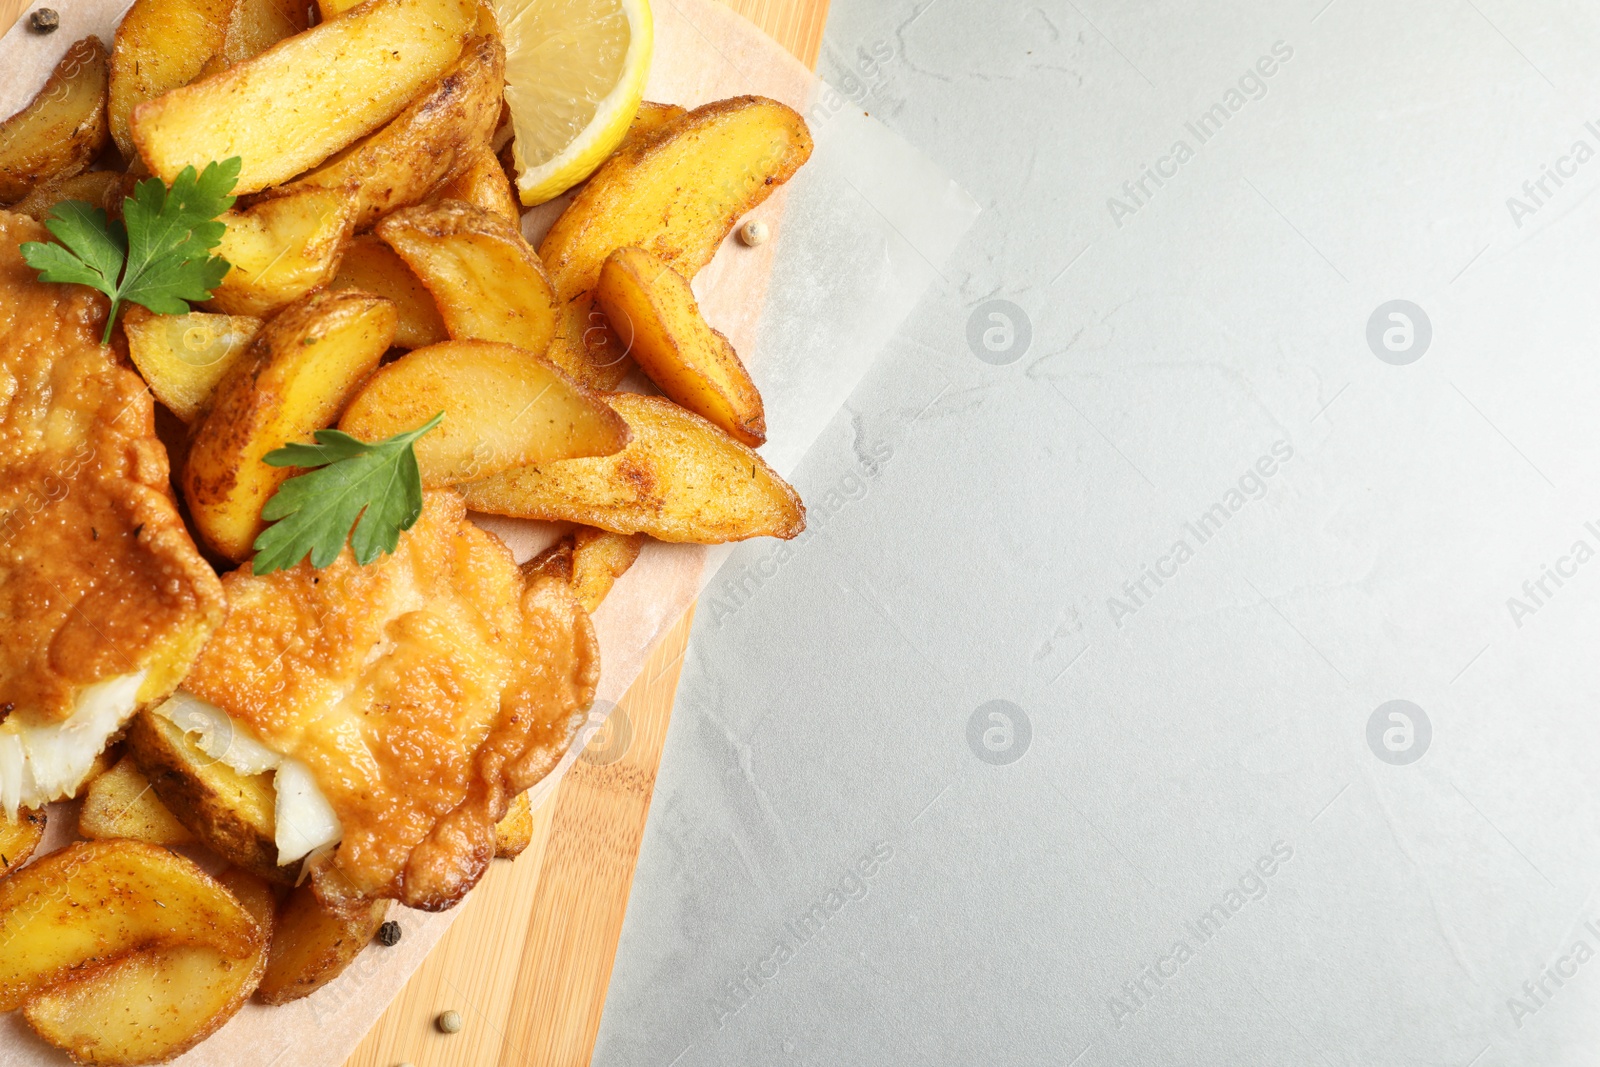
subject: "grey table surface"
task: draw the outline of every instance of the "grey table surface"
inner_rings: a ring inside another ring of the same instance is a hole
[[[605,1067],[785,1064],[1585,1065],[1600,1062],[1596,634],[1600,625],[1599,273],[1600,8],[1573,0],[1047,0],[1038,6],[970,0],[833,0],[821,74],[927,155],[983,205],[984,214],[799,473],[813,529],[792,551],[744,545],[701,603],[594,1060]]]

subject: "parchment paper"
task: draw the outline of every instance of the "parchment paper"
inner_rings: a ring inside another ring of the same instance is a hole
[[[694,283],[705,317],[733,341],[764,395],[770,438],[762,453],[780,473],[789,474],[846,400],[892,332],[910,311],[978,214],[978,205],[917,152],[826,85],[748,22],[715,0],[655,0],[656,44],[646,98],[690,106],[752,92],[785,101],[805,114],[817,144],[812,159],[794,180],[752,215],[768,221],[774,237],[762,246],[747,249],[732,236]],[[342,977],[312,996],[279,1009],[250,1004],[216,1035],[174,1063],[239,1067],[284,1063],[332,1067],[342,1063],[448,927],[455,912],[433,915],[396,909],[407,936],[396,948],[368,950]],[[728,550],[650,543],[595,616],[604,661],[595,712],[556,772],[532,791],[535,804],[546,798],[638,674],[657,638],[683,614],[726,557]],[[126,0],[56,0],[62,28],[46,38],[25,31],[26,14],[0,42],[0,114],[10,114],[29,102],[71,41],[93,32],[110,46]],[[66,1063],[65,1055],[43,1044],[15,1013],[0,1017],[0,1067]],[[560,530],[544,524],[480,516],[479,523],[503,536],[521,561],[549,542]],[[563,205],[559,202],[528,212],[523,228],[536,242]],[[59,844],[75,820],[68,809],[54,820],[52,840]],[[626,388],[649,389],[636,378]]]

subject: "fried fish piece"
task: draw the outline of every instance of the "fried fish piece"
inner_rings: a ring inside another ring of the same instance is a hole
[[[43,226],[24,216],[0,211],[0,818],[14,820],[18,810],[73,794],[108,741],[139,706],[163,698],[176,686],[226,612],[222,588],[182,525],[171,494],[167,453],[155,435],[153,399],[141,380],[99,342],[107,311],[106,299],[85,286],[43,283],[21,257],[20,244],[51,239]]]
[[[298,818],[284,787],[306,791],[304,780],[285,783],[285,769],[302,767],[337,819],[339,847],[313,861],[318,891],[326,898],[389,897],[428,911],[451,907],[474,885],[495,854],[495,828],[512,798],[549,773],[573,739],[592,700],[600,664],[592,624],[565,582],[543,576],[526,583],[505,544],[468,521],[457,492],[428,491],[418,524],[402,534],[395,553],[358,567],[348,547],[332,566],[316,571],[306,563],[258,577],[246,566],[224,577],[230,612],[184,683],[183,699],[198,699],[224,711],[242,731],[285,759],[278,769],[278,824]]]

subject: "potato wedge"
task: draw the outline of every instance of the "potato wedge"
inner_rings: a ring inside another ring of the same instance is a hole
[[[222,59],[229,67],[258,55],[279,42],[308,29],[308,5],[300,0],[235,0],[229,19],[222,51]]]
[[[127,751],[164,805],[210,849],[237,866],[272,881],[292,885],[298,878],[300,863],[278,867],[276,839],[276,793],[271,772],[253,776],[242,776],[228,765],[205,754],[174,722],[151,711],[141,711],[131,720],[127,732]]]
[[[618,248],[639,246],[690,279],[710,260],[734,224],[787,180],[809,158],[813,143],[804,120],[789,107],[763,97],[745,96],[706,105],[665,125],[658,134],[614,155],[589,179],[541,242],[539,253],[555,284],[563,318],[547,357],[583,382],[602,389],[613,389],[627,371],[626,352],[594,305],[593,292],[605,259]]]
[[[224,887],[189,860],[156,846],[134,841],[79,842],[39,859],[0,882],[0,1002],[0,1011],[11,1011],[80,968],[149,947],[195,944],[209,945],[230,959],[244,959],[253,952],[262,937],[258,922]]]
[[[634,247],[615,251],[604,264],[594,295],[612,330],[641,369],[669,398],[718,426],[743,443],[755,448],[766,441],[764,409],[759,391],[727,338],[704,321],[689,282],[657,257]]]
[[[0,879],[27,862],[42,839],[47,825],[46,811],[21,809],[16,822],[10,822],[0,814]]]
[[[63,983],[31,999],[23,1008],[23,1017],[44,1040],[67,1051],[76,1062],[106,1065],[158,1064],[178,1056],[211,1035],[238,1012],[259,983],[270,947],[276,901],[265,882],[232,868],[216,878],[252,916],[261,932],[253,952],[238,960],[204,944],[149,949],[126,956],[84,976]]]
[[[135,145],[130,132],[130,119],[135,107],[194,81],[204,73],[209,62],[224,50],[233,0],[135,0],[116,32],[110,64],[109,105],[109,131],[126,160],[135,159]],[[196,164],[197,172],[208,162],[228,157],[212,156]]]
[[[261,508],[293,471],[264,464],[265,454],[292,441],[311,441],[314,431],[331,425],[380,360],[393,338],[396,320],[394,305],[378,296],[347,290],[315,294],[277,314],[255,338],[246,354],[233,365],[219,383],[212,404],[195,435],[183,472],[183,488],[195,526],[210,548],[230,558],[242,561],[250,555],[254,540],[263,528]]]
[[[505,54],[499,39],[479,37],[468,42],[457,62],[436,83],[426,89],[386,126],[342,151],[304,177],[286,186],[285,190],[353,188],[356,198],[355,229],[366,230],[380,217],[403,207],[424,200],[456,170],[463,155],[489,139],[500,112]]]
[[[109,209],[108,200],[115,192],[120,205],[121,174],[113,171],[89,171],[69,177],[47,179],[36,184],[22,200],[11,206],[8,210],[29,216],[44,223],[60,203],[67,200],[82,200],[94,206]]]
[[[463,202],[448,200],[402,210],[384,219],[374,231],[400,255],[432,293],[452,339],[502,342],[541,356],[548,347],[556,328],[557,314],[552,287],[539,258],[515,224]]]
[[[480,144],[465,151],[459,159],[457,173],[438,191],[437,198],[460,200],[520,227],[521,209],[510,182],[495,155],[486,144]]]
[[[359,4],[362,0],[317,0],[317,4],[321,21],[325,22],[335,18]]]
[[[365,441],[381,440],[420,425],[442,410],[446,420],[413,445],[425,489],[473,480],[516,467],[558,459],[607,455],[620,451],[629,439],[627,425],[598,394],[578,385],[550,365],[512,346],[482,342],[448,342],[413,351],[380,369],[347,407],[338,428]]]
[[[337,270],[342,245],[353,229],[357,206],[354,196],[344,189],[306,189],[281,197],[264,200],[247,209],[230,211],[219,218],[227,228],[215,253],[233,264],[206,306],[225,314],[264,317],[331,281]]]
[[[393,345],[412,350],[446,341],[449,336],[432,295],[401,258],[385,243],[373,234],[355,236],[345,245],[337,272],[328,287],[332,289],[356,289],[386,298],[395,304],[398,317]]]
[[[103,150],[108,140],[107,109],[108,55],[99,38],[89,36],[71,45],[39,93],[23,110],[0,123],[0,202],[10,203],[27,197],[34,185],[44,180],[70,177],[84,170]]]
[[[79,836],[92,840],[129,839],[164,846],[188,844],[196,837],[166,808],[131,758],[125,756],[113,768],[90,785],[79,813]]]
[[[148,169],[169,184],[184,167],[240,156],[244,164],[234,192],[241,195],[279,184],[326,160],[335,152],[389,121],[459,58],[467,31],[477,23],[474,0],[369,0],[340,17],[321,24],[227,70],[138,105],[131,118],[131,137]]]
[[[616,152],[626,151],[641,146],[669,123],[688,114],[687,109],[678,105],[666,104],[643,101]]]
[[[129,356],[157,399],[185,423],[191,423],[200,415],[225,372],[244,354],[263,323],[259,318],[196,312],[176,316],[155,315],[135,305],[124,314],[123,327],[128,343]]]
[[[523,565],[523,573],[530,580],[537,575],[552,575],[568,583],[586,611],[592,614],[599,608],[615,583],[636,561],[644,541],[643,534],[624,535],[587,527],[580,527],[571,534],[563,538]]]
[[[387,915],[389,900],[357,900],[348,906],[325,904],[316,894],[311,882],[295,888],[279,907],[278,920],[265,973],[257,991],[257,998],[268,1005],[283,1004],[307,996],[338,976],[369,944]]]
[[[505,817],[495,826],[496,858],[513,859],[520,855],[531,843],[533,825],[531,807],[528,794],[524,791],[511,799]]]
[[[764,536],[792,538],[804,529],[804,507],[795,491],[754,452],[705,420],[661,397],[619,393],[608,396],[609,403],[628,423],[633,438],[623,451],[606,457],[567,460],[516,469],[460,487],[471,510],[524,518],[576,522],[623,534],[644,533],[663,541],[711,544]]]

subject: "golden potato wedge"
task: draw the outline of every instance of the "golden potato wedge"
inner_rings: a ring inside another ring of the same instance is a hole
[[[137,106],[190,83],[201,76],[210,61],[224,50],[233,0],[135,0],[116,32],[110,63],[109,104],[109,132],[126,160],[135,159],[135,145],[130,132],[130,117]],[[211,156],[197,163],[197,173],[208,162],[229,157]]]
[[[616,248],[642,247],[691,280],[712,257],[734,224],[787,180],[809,158],[813,143],[804,120],[793,110],[768,98],[745,96],[708,104],[672,121],[631,148],[617,152],[589,179],[541,242],[539,253],[555,284],[563,318],[547,357],[580,380],[601,389],[613,389],[627,371],[626,352],[594,305],[593,292],[605,260]]]
[[[31,217],[40,222],[46,221],[57,206],[65,200],[81,200],[109,211],[108,200],[114,193],[119,204],[121,199],[121,174],[113,171],[91,171],[63,178],[53,178],[37,183],[22,200],[11,206],[8,210]]]
[[[237,1013],[260,982],[270,945],[276,900],[265,882],[232,868],[216,878],[252,916],[261,932],[254,950],[243,959],[235,959],[207,945],[171,946],[140,951],[58,985],[30,1000],[23,1008],[23,1017],[44,1040],[67,1051],[76,1062],[101,1065],[159,1064],[178,1056],[211,1035]]]
[[[539,258],[514,223],[460,201],[447,200],[405,209],[385,218],[374,231],[402,257],[432,294],[452,339],[491,341],[514,345],[538,356],[546,352],[558,322],[553,290]]]
[[[225,314],[264,317],[331,281],[337,270],[341,247],[352,231],[357,208],[355,197],[347,190],[307,188],[278,198],[266,199],[246,209],[229,211],[219,218],[228,227],[214,253],[233,264],[205,306]]]
[[[91,783],[79,813],[79,836],[92,840],[128,839],[164,846],[188,844],[196,838],[162,803],[131,757],[124,757],[109,771]]]
[[[325,22],[335,18],[359,4],[362,0],[317,0],[317,4],[321,21]]]
[[[619,393],[608,396],[609,404],[627,421],[633,438],[624,450],[606,457],[566,460],[519,468],[460,487],[471,510],[531,519],[577,522],[622,534],[644,533],[663,541],[711,544],[764,536],[792,538],[804,529],[804,507],[795,491],[754,452],[700,417],[661,397]]]
[[[459,159],[457,172],[439,191],[436,198],[460,200],[520,227],[521,209],[510,182],[493,151],[484,143],[465,150]]]
[[[257,990],[257,998],[268,1005],[283,1004],[307,996],[338,976],[368,946],[388,912],[389,900],[357,900],[347,906],[326,904],[317,896],[310,882],[294,889],[280,907],[266,971]]]
[[[380,217],[402,207],[424,200],[456,170],[463,153],[488,141],[500,112],[505,54],[499,39],[478,37],[469,41],[454,66],[383,128],[340,152],[309,174],[285,187],[289,191],[311,188],[354,190],[356,199],[355,229],[366,230]]]
[[[26,863],[42,840],[47,823],[46,811],[21,809],[16,822],[11,822],[0,814],[0,879]]]
[[[127,729],[127,751],[164,805],[213,852],[247,871],[276,882],[292,885],[298,879],[300,863],[278,866],[276,839],[276,794],[272,772],[251,776],[240,775],[227,764],[208,756],[172,721],[149,710],[137,713]]]
[[[533,828],[532,813],[528,795],[525,791],[511,798],[505,817],[495,826],[496,858],[513,859],[520,855],[530,845]]]
[[[240,156],[244,164],[234,192],[241,195],[279,184],[326,160],[335,152],[389,121],[460,57],[466,33],[477,23],[474,0],[369,0],[338,18],[329,20],[229,69],[138,105],[131,118],[131,137],[149,171],[170,183],[184,167]]]
[[[201,413],[224,374],[244,354],[263,323],[260,318],[196,312],[179,315],[155,315],[135,305],[124,314],[123,327],[131,359],[157,399],[185,423],[193,422]]]
[[[756,447],[766,442],[764,409],[760,393],[727,338],[704,321],[689,282],[657,257],[634,247],[615,251],[604,264],[594,295],[612,330],[644,373],[671,399],[718,426],[745,444]]]
[[[0,202],[8,203],[26,198],[37,183],[49,179],[62,179],[78,174],[94,161],[107,144],[107,109],[108,55],[99,39],[90,35],[71,46],[37,96],[23,110],[0,123]]]
[[[432,295],[401,258],[385,243],[375,235],[365,234],[354,237],[345,245],[337,272],[328,287],[332,289],[356,289],[386,298],[395,304],[398,316],[393,346],[414,349],[446,341],[449,336]]]
[[[639,108],[624,137],[613,154],[639,147],[671,122],[688,114],[687,109],[678,105],[642,101]]]
[[[239,561],[249,557],[255,538],[264,527],[260,510],[293,470],[266,465],[263,456],[292,441],[311,442],[314,431],[331,425],[380,360],[393,338],[397,314],[393,304],[379,297],[351,290],[317,293],[283,310],[258,333],[245,356],[235,362],[219,383],[212,403],[193,440],[183,471],[183,488],[194,524],[211,549]]]
[[[229,19],[222,51],[222,59],[229,67],[258,55],[279,42],[308,29],[308,5],[300,0],[235,0]]]
[[[425,489],[475,480],[511,468],[558,459],[607,455],[621,450],[628,440],[628,426],[599,395],[575,383],[546,362],[510,345],[453,341],[416,350],[382,367],[345,409],[338,428],[365,441],[381,440],[424,423],[441,410],[447,414],[444,422],[413,445]]]
[[[246,959],[263,936],[256,920],[223,886],[188,859],[157,846],[131,841],[79,842],[41,858],[0,881],[0,1005],[0,1011],[11,1011],[81,968],[151,947],[196,944],[209,945],[230,959]]]
[[[580,527],[571,534],[563,538],[523,565],[523,573],[530,581],[534,576],[548,574],[567,582],[588,613],[598,610],[614,584],[636,561],[645,539],[641,534],[625,535],[587,527]]]

